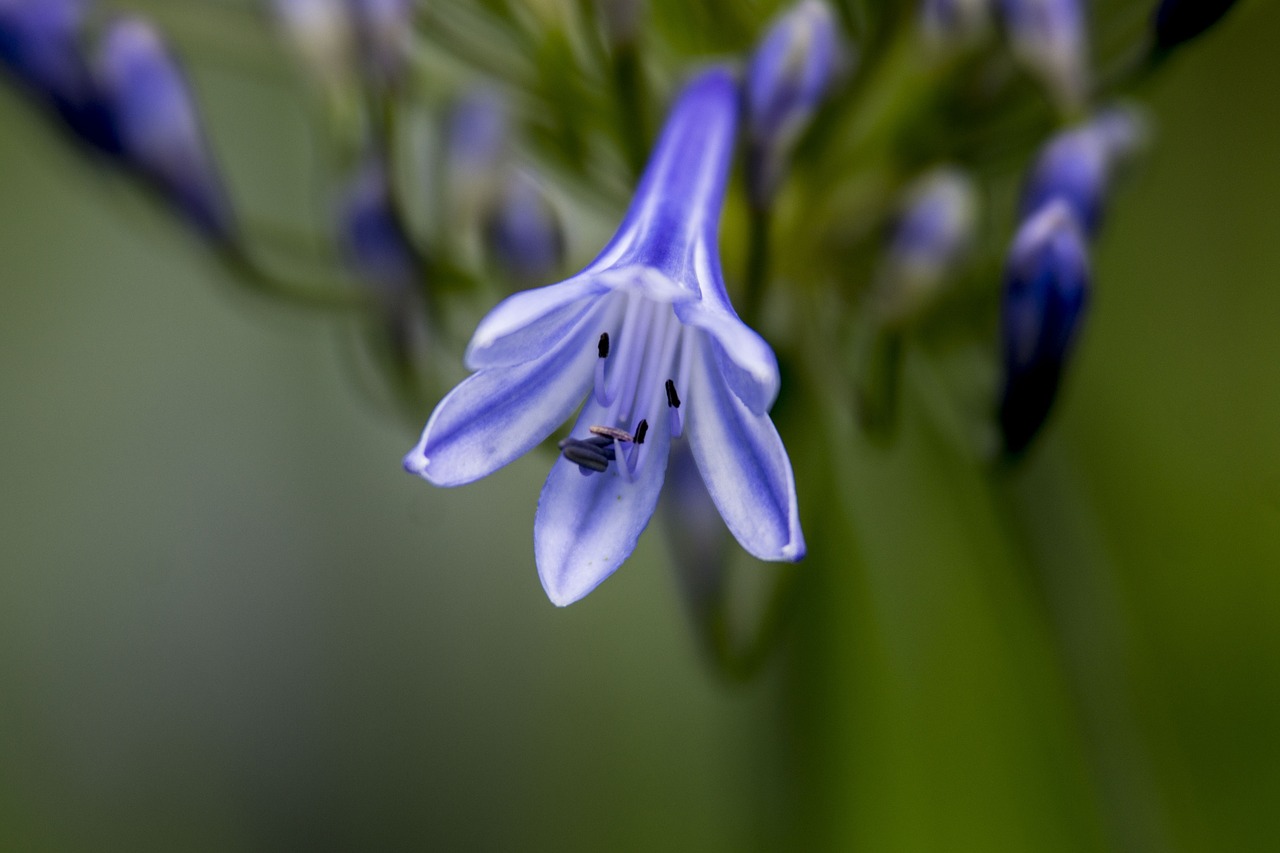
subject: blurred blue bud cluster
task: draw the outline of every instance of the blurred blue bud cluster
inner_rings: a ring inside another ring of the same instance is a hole
[[[99,151],[112,156],[145,180],[173,204],[192,225],[214,240],[224,241],[230,238],[232,220],[222,183],[200,124],[190,86],[159,33],[141,17],[110,20],[92,44],[86,26],[90,4],[85,0],[0,0],[0,56],[8,70],[37,101],[48,104],[77,138]]]
[[[354,311],[369,332],[382,392],[416,421],[437,400],[464,327],[505,295],[479,325],[465,360],[476,372],[440,402],[406,465],[439,486],[483,477],[543,442],[579,410],[576,432],[563,440],[538,512],[536,549],[546,591],[559,604],[584,596],[627,557],[654,509],[669,465],[669,525],[695,612],[714,612],[727,559],[725,527],[754,557],[792,561],[803,554],[795,477],[770,407],[783,400],[780,425],[827,447],[819,425],[831,421],[804,389],[825,388],[821,405],[853,407],[869,437],[891,437],[902,365],[959,350],[982,353],[982,367],[955,370],[958,432],[990,435],[993,410],[1008,458],[1023,455],[1049,418],[1080,333],[1092,282],[1091,255],[1119,176],[1148,140],[1142,113],[1121,103],[1167,54],[1218,22],[1235,3],[1153,0],[1138,19],[1083,0],[902,0],[896,3],[691,4],[674,0],[541,0],[537,3],[459,0],[262,0],[239,23],[272,22],[302,73],[281,75],[273,62],[243,73],[300,96],[299,166],[337,202],[286,221],[233,208],[191,85],[170,39],[199,48],[166,14],[164,35],[145,14],[115,18],[90,0],[0,0],[0,68],[30,102],[204,236],[233,275],[276,296]],[[1020,185],[1012,224],[989,204]],[[623,224],[592,263],[573,250],[601,244],[620,215]]]
[[[448,204],[452,219],[459,228],[478,230],[486,257],[504,274],[521,287],[541,283],[558,271],[564,259],[565,242],[560,219],[537,176],[528,165],[522,165],[517,155],[514,130],[507,104],[497,92],[484,87],[465,92],[449,109],[446,129],[445,168],[447,175]]]

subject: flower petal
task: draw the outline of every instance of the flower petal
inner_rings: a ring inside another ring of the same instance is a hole
[[[779,435],[768,415],[756,413],[724,383],[716,355],[705,346],[690,356],[693,360],[686,429],[695,461],[712,498],[733,535],[748,552],[762,560],[797,561],[805,555],[805,546],[799,522],[797,497],[791,465]]]
[[[527,364],[482,370],[461,383],[442,400],[433,413],[414,452],[405,458],[405,468],[439,486],[457,486],[482,478],[533,448],[561,425],[586,394],[594,376],[594,362],[598,358],[595,339],[601,324],[618,311],[606,301],[583,317],[555,348]]]
[[[479,323],[467,350],[465,364],[472,370],[511,366],[538,358],[557,344],[592,305],[591,297],[608,289],[591,277],[578,276],[557,284],[516,293],[499,303]]]
[[[535,520],[535,554],[540,579],[549,598],[558,606],[566,606],[585,596],[610,575],[631,553],[655,510],[665,474],[670,437],[666,418],[659,418],[651,426],[641,450],[645,455],[630,483],[612,467],[607,473],[582,476],[577,466],[562,457],[555,462],[541,494]],[[572,433],[585,436],[590,425],[609,424],[607,410],[590,399]]]
[[[675,311],[681,322],[701,329],[708,333],[711,352],[723,378],[733,392],[754,414],[765,415],[771,407],[778,394],[780,383],[777,361],[771,348],[762,337],[740,320],[731,310],[712,301],[705,300],[701,302],[676,304]]]

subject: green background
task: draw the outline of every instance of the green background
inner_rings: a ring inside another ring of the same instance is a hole
[[[1266,850],[1280,832],[1280,185],[1280,6],[1254,1],[1176,63],[1149,88],[1157,145],[1114,209],[1098,251],[1093,312],[1059,414],[1031,463],[1013,476],[993,476],[936,424],[936,371],[922,357],[908,358],[903,436],[889,451],[853,443],[841,500],[853,523],[808,527],[811,550],[828,558],[800,581],[800,609],[760,679],[728,685],[699,654],[656,528],[621,572],[581,603],[562,611],[548,604],[533,571],[531,524],[547,458],[533,455],[463,490],[438,491],[399,470],[415,434],[357,390],[350,323],[240,294],[200,247],[117,180],[92,169],[9,91],[0,92],[0,842],[2,850],[467,849]],[[305,115],[266,73],[196,54],[196,80],[238,194],[266,208],[315,203],[296,157]]]

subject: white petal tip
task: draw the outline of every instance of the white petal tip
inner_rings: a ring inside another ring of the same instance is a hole
[[[575,588],[556,588],[549,584],[545,578],[541,578],[544,590],[552,604],[561,609],[579,601],[595,589],[598,584],[593,585],[585,589]]]
[[[403,458],[402,465],[405,471],[416,476],[424,477],[429,461],[420,448],[416,448]]]
[[[787,544],[781,551],[780,556],[781,561],[790,562],[794,563],[803,560],[807,553],[806,547],[804,541],[798,541]]]

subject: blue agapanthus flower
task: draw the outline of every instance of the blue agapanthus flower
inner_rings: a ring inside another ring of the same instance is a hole
[[[739,89],[731,72],[717,67],[698,75],[678,97],[620,230],[592,264],[563,283],[515,294],[497,306],[478,326],[467,352],[467,364],[476,371],[439,403],[404,467],[439,486],[454,486],[478,480],[520,456],[547,438],[588,398],[542,490],[535,521],[535,555],[544,590],[556,605],[568,605],[592,591],[631,554],[657,503],[673,441],[687,441],[700,474],[730,531],[749,553],[766,560],[798,560],[804,553],[791,465],[768,412],[779,390],[778,366],[770,347],[738,318],[727,298],[717,251],[717,230],[738,125]]]

